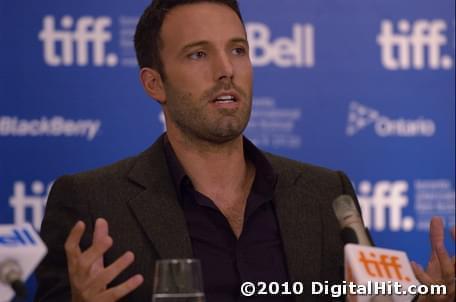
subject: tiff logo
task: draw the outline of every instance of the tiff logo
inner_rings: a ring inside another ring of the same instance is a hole
[[[27,210],[31,211],[31,224],[39,231],[44,214],[44,210],[47,199],[52,183],[45,187],[44,183],[40,181],[33,181],[30,188],[32,194],[27,196],[25,182],[21,181],[16,181],[13,186],[13,195],[9,199],[9,205],[14,209],[14,224],[22,224],[27,222]]]
[[[431,69],[451,69],[453,65],[453,58],[449,55],[442,55],[441,50],[448,42],[445,33],[447,29],[447,25],[445,21],[440,19],[432,20],[419,19],[412,23],[404,19],[397,22],[397,32],[394,31],[394,25],[392,21],[388,20],[383,20],[381,24],[381,31],[377,37],[377,42],[381,48],[381,58],[383,66],[387,69],[392,70],[402,70],[413,69],[420,70],[427,67]]]
[[[373,278],[380,278],[400,280],[408,282],[412,280],[407,276],[403,276],[405,275],[401,272],[402,265],[398,261],[399,257],[391,255],[381,253],[377,254],[374,252],[369,252],[367,256],[364,251],[359,251],[359,256],[358,260],[360,261],[368,275]]]
[[[62,29],[56,30],[56,22],[54,16],[45,16],[43,20],[43,27],[39,35],[39,40],[43,42],[44,61],[51,66],[71,66],[75,64],[79,66],[85,66],[89,65],[90,49],[92,50],[92,62],[94,66],[114,66],[118,64],[118,59],[117,55],[112,53],[106,54],[105,46],[112,38],[111,32],[107,30],[111,25],[111,18],[107,17],[100,17],[96,18],[88,16],[83,16],[76,21],[70,16],[66,15],[61,18],[60,25]]]
[[[359,183],[358,189],[357,193],[366,227],[376,231],[383,231],[387,226],[390,231],[412,231],[414,224],[414,219],[411,217],[403,217],[402,211],[408,204],[409,200],[407,196],[408,188],[408,182],[403,180],[395,181],[387,181],[385,180],[379,181],[374,184],[365,180]]]

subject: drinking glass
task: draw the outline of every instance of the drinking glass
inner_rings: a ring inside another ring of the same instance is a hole
[[[154,284],[152,302],[205,302],[205,298],[203,288],[201,265],[199,260],[195,259],[165,259],[163,260],[157,260],[155,266]]]

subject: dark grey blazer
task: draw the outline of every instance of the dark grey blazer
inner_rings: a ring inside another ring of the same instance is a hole
[[[161,258],[181,258],[192,257],[191,243],[183,213],[178,203],[176,192],[169,173],[163,150],[163,137],[160,137],[151,147],[139,155],[93,171],[70,176],[63,176],[56,181],[50,193],[40,234],[50,250],[37,270],[38,289],[35,297],[36,301],[71,301],[64,249],[64,243],[70,230],[77,220],[84,220],[87,227],[81,243],[83,249],[90,246],[95,218],[104,217],[109,222],[109,232],[114,242],[113,246],[105,255],[105,265],[110,264],[128,250],[132,251],[136,257],[136,261],[113,281],[112,285],[118,284],[137,273],[141,273],[145,279],[143,285],[128,296],[124,301],[150,301],[152,291],[154,260]],[[333,200],[340,194],[349,194],[355,197],[352,187],[347,177],[342,173],[297,162],[270,154],[266,154],[278,176],[274,202],[281,231],[288,269],[291,280],[304,282],[308,284],[312,281],[325,280],[332,282],[342,282],[343,247],[339,234],[339,227],[331,205]],[[307,293],[295,299],[300,302],[316,300]],[[324,297],[321,301],[330,301],[329,297]]]

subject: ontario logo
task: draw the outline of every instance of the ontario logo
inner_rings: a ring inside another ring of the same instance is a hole
[[[380,137],[433,137],[436,131],[436,125],[434,121],[423,117],[419,117],[415,119],[407,119],[402,117],[396,118],[392,118],[382,115],[377,109],[370,108],[355,101],[352,101],[349,106],[346,131],[346,136],[353,136],[362,130],[371,126],[372,125],[376,134]]]

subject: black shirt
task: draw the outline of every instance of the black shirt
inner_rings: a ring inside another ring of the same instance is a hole
[[[250,192],[247,199],[243,228],[239,239],[237,239],[227,220],[211,199],[195,190],[190,180],[176,156],[169,141],[165,138],[165,153],[168,166],[177,190],[179,201],[183,209],[189,232],[194,257],[201,260],[203,275],[203,280],[207,302],[250,301],[291,301],[290,296],[269,296],[243,297],[240,292],[240,285],[245,281],[255,282],[260,281],[268,282],[273,281],[283,282],[289,280],[279,227],[273,203],[274,190],[278,178],[272,167],[262,152],[255,147],[250,141],[244,138],[244,149],[245,157],[255,165],[256,175]]]

